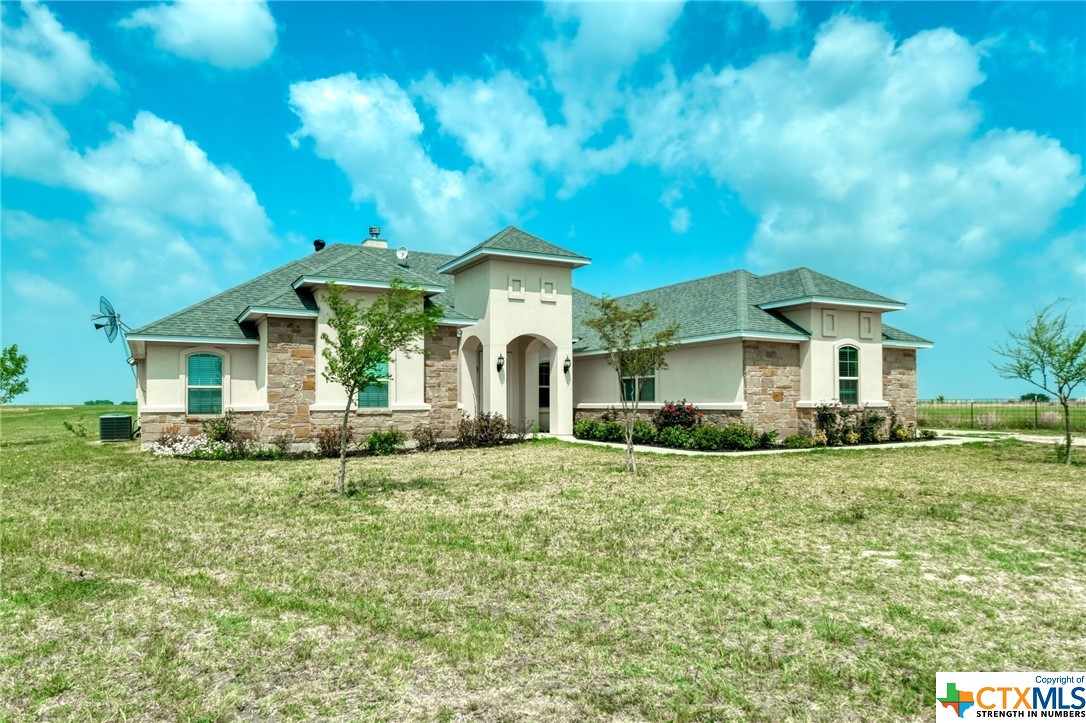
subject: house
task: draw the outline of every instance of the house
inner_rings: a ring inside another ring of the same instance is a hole
[[[462,414],[497,413],[557,434],[570,434],[575,417],[599,414],[618,403],[623,389],[591,330],[582,322],[593,314],[592,296],[572,287],[572,272],[591,260],[510,226],[458,256],[389,248],[376,228],[362,245],[314,243],[314,252],[193,306],[133,331],[127,337],[137,373],[137,396],[144,444],[154,442],[171,424],[194,433],[203,419],[233,409],[244,427],[265,441],[285,437],[299,445],[311,444],[320,428],[339,426],[346,401],[343,388],[324,379],[323,334],[329,331],[327,306],[322,301],[329,282],[341,283],[356,298],[375,298],[396,277],[423,290],[424,302],[442,310],[436,334],[424,340],[425,355],[392,355],[385,383],[360,391],[351,425],[358,434],[393,425],[406,432],[425,422],[451,437]],[[653,302],[659,310],[658,323],[679,322],[681,344],[643,388],[641,407],[650,411],[666,400],[685,398],[719,421],[738,421],[788,434],[810,429],[816,407],[828,400],[871,407],[893,406],[902,421],[916,420],[916,351],[932,343],[885,324],[882,314],[904,308],[904,304],[802,267],[765,276],[738,270],[620,297],[621,303]]]

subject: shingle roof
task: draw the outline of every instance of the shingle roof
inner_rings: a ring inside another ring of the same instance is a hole
[[[931,341],[885,324],[883,322],[882,327],[883,337],[884,341],[888,341],[925,344],[933,344]]]
[[[734,334],[781,335],[799,338],[808,337],[810,333],[774,310],[767,310],[759,307],[777,302],[814,297],[830,298],[863,303],[899,304],[888,298],[805,268],[799,268],[760,277],[742,269],[627,295],[615,299],[629,308],[647,301],[657,307],[658,317],[645,327],[646,334],[651,334],[673,323],[679,323],[679,338],[685,340]],[[591,304],[595,297],[579,291],[573,297],[573,315],[574,337],[581,339],[574,347],[579,351],[599,350],[599,340],[583,321],[594,314]],[[894,340],[927,342],[918,337],[891,328]]]
[[[482,249],[551,255],[577,259],[586,258],[581,255],[555,245],[512,226],[509,226],[467,251],[460,256],[468,256],[474,252]]]
[[[320,251],[294,261],[183,310],[134,330],[131,334],[160,336],[199,337],[239,340],[259,338],[253,323],[239,323],[235,320],[248,307],[268,307],[288,311],[316,311],[317,307],[309,290],[303,288],[295,290],[291,285],[302,276],[385,283],[396,277],[412,285],[444,287],[450,289],[429,299],[442,308],[446,318],[465,320],[469,318],[453,309],[450,277],[437,274],[434,269],[454,257],[439,254],[415,253],[410,255],[405,266],[398,263],[394,250],[345,244],[333,244]]]

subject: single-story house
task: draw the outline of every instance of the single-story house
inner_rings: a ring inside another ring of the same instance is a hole
[[[298,445],[311,444],[321,428],[339,426],[346,401],[344,388],[323,379],[323,333],[329,331],[325,294],[330,281],[344,285],[354,297],[375,298],[396,278],[422,289],[425,301],[443,312],[436,334],[424,340],[425,355],[394,354],[388,364],[388,382],[360,391],[352,423],[357,434],[392,425],[409,433],[419,422],[432,424],[451,437],[462,414],[489,412],[554,433],[571,434],[575,417],[601,414],[626,392],[584,320],[593,314],[593,296],[573,287],[572,272],[591,260],[510,226],[459,256],[390,248],[375,228],[363,244],[314,244],[314,252],[186,309],[132,331],[127,337],[137,373],[137,397],[144,444],[154,442],[171,424],[194,433],[204,419],[233,409],[244,426],[264,441],[288,436]],[[659,324],[678,322],[681,343],[643,389],[641,407],[651,412],[666,400],[686,399],[720,421],[739,421],[784,435],[810,430],[815,408],[829,400],[871,407],[894,407],[902,421],[916,422],[916,351],[932,343],[883,323],[883,314],[904,308],[904,304],[805,268],[764,275],[738,270],[620,297],[622,303],[654,302]]]

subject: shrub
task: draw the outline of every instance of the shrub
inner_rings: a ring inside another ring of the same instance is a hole
[[[176,446],[182,437],[181,431],[179,425],[169,425],[162,430],[158,444],[168,448]]]
[[[791,449],[796,449],[809,448],[813,446],[812,439],[806,435],[800,434],[796,434],[785,438],[782,442],[782,446]]]
[[[937,434],[934,430],[926,429],[925,430],[921,430],[919,434],[921,439],[928,440],[932,440],[937,439]]]
[[[416,447],[419,451],[426,452],[432,451],[436,449],[438,444],[439,435],[435,426],[431,424],[421,423],[416,425],[412,432],[412,437],[416,443]]]
[[[600,425],[597,438],[599,441],[618,443],[625,441],[625,426],[622,422],[614,421],[608,421]]]
[[[665,402],[662,408],[653,414],[653,423],[658,431],[671,427],[677,426],[689,430],[700,424],[704,415],[692,404],[688,403],[684,399],[677,402]]]
[[[752,427],[739,424],[729,424],[722,429],[722,448],[733,450],[748,450],[753,449],[759,445],[760,437]]]
[[[914,438],[913,431],[908,428],[899,425],[892,430],[892,439],[896,441],[907,441]]]
[[[319,454],[323,457],[339,457],[341,450],[341,427],[322,427],[318,429],[317,438],[317,445]],[[354,437],[354,431],[353,426],[348,425],[348,445]]]
[[[1043,428],[1056,428],[1060,426],[1063,420],[1058,412],[1050,412],[1041,413],[1039,420],[1039,426]]]
[[[67,420],[62,423],[64,428],[78,438],[85,438],[88,436],[88,432],[81,418],[77,423],[74,424]]]
[[[826,446],[828,443],[828,438],[826,433],[824,429],[819,429],[814,432],[812,437],[812,441],[815,446]]]
[[[769,449],[773,447],[777,436],[777,430],[772,430],[770,431],[766,431],[760,434],[758,440],[758,449]]]
[[[473,448],[478,446],[478,426],[475,419],[465,414],[461,418],[457,426],[456,442],[458,447],[465,448]]]
[[[394,427],[390,427],[387,431],[374,430],[367,439],[367,450],[372,453],[381,456],[395,454],[399,445],[405,441],[405,434]]]
[[[854,445],[860,442],[860,436],[857,432],[849,430],[851,431],[846,432],[843,438],[845,443],[850,445]]]
[[[658,439],[661,444],[668,447],[685,449],[688,448],[691,442],[691,432],[680,426],[666,427],[659,432]]]
[[[712,424],[704,424],[696,427],[689,432],[688,446],[692,449],[704,451],[716,451],[722,449],[724,444],[724,430]],[[682,427],[672,427],[666,429],[680,428]]]
[[[815,414],[817,428],[825,433],[827,446],[835,446],[841,444],[842,440],[841,422],[839,412],[839,408],[832,404],[823,404],[818,407]]]
[[[271,444],[282,454],[288,453],[293,443],[293,436],[288,432],[284,431],[272,437]]]
[[[643,420],[635,420],[633,427],[633,442],[636,444],[653,444],[656,440],[656,430],[652,424]]]
[[[870,444],[879,441],[882,427],[887,418],[882,414],[874,411],[864,409],[860,416],[856,430],[862,443]]]
[[[202,431],[209,441],[224,443],[241,452],[246,450],[248,441],[246,435],[238,428],[236,413],[229,409],[225,414],[219,417],[205,420],[202,424]]]
[[[511,426],[500,413],[482,413],[476,421],[478,428],[477,438],[479,446],[496,446],[502,444],[507,436],[511,431]]]
[[[586,418],[575,421],[573,428],[575,438],[591,440],[598,439],[600,427],[600,422],[593,418]]]

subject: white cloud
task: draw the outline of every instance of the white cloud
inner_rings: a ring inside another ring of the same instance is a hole
[[[6,284],[21,301],[39,307],[43,306],[58,307],[74,305],[77,300],[76,294],[66,287],[38,274],[22,271],[5,273]]]
[[[664,192],[660,198],[660,202],[671,212],[669,221],[672,231],[679,234],[684,234],[689,230],[692,218],[689,209],[678,205],[683,197],[682,192],[676,187],[671,187]]]
[[[641,58],[658,50],[666,43],[671,27],[682,13],[683,2],[634,3],[630,2],[592,2],[586,3],[548,2],[546,10],[559,32],[555,39],[544,44],[543,49],[548,65],[550,82],[561,95],[563,113],[567,124],[585,138],[612,116],[623,103],[620,82]]]
[[[798,9],[792,0],[744,0],[750,5],[754,6],[763,14],[772,29],[777,30],[794,25],[799,16]]]
[[[806,264],[854,278],[865,270],[911,275],[930,264],[976,265],[1008,244],[1024,242],[1044,230],[1083,189],[1081,160],[1053,140],[1027,131],[993,130],[975,137],[981,116],[969,93],[982,81],[978,53],[965,39],[946,29],[924,31],[899,43],[879,24],[840,15],[821,26],[808,58],[786,54],[764,57],[745,68],[705,69],[684,82],[671,75],[632,104],[627,117],[633,133],[630,156],[677,174],[702,171],[733,190],[759,220],[748,260],[758,269]]]
[[[277,44],[277,31],[275,21],[266,2],[249,0],[220,0],[213,2],[198,0],[184,0],[178,2],[141,8],[119,22],[120,26],[127,29],[147,28],[152,31],[156,45],[163,50],[188,59],[204,62],[226,69],[241,69],[254,67],[271,57]]]
[[[351,73],[292,85],[290,89],[290,105],[303,124],[291,137],[293,144],[306,137],[314,141],[316,155],[334,161],[352,182],[352,199],[372,201],[400,238],[455,248],[492,230],[497,220],[509,212],[506,202],[511,202],[509,191],[494,187],[495,194],[484,193],[486,169],[481,165],[466,172],[441,168],[429,157],[420,140],[424,127],[407,92],[388,77],[361,80]],[[480,134],[470,140],[471,152],[480,155],[495,173],[502,173],[503,164],[487,145],[492,141]]]
[[[0,4],[0,36],[3,42],[3,82],[15,89],[25,98],[50,103],[73,103],[82,99],[89,90],[97,86],[116,89],[116,83],[108,67],[93,57],[89,44],[77,35],[64,29],[49,9],[37,2],[24,2],[20,4],[23,15],[21,25],[15,26],[9,25],[15,7],[7,3]]]
[[[151,309],[160,309],[161,289],[169,288],[185,299],[215,291],[215,275],[224,267],[232,268],[273,241],[269,221],[253,190],[235,170],[215,165],[181,128],[146,111],[138,113],[131,128],[113,124],[111,137],[97,147],[81,153],[70,146],[67,134],[50,114],[16,113],[5,107],[2,128],[5,152],[4,175],[22,177],[87,194],[95,206],[75,230],[70,223],[22,214],[4,222],[5,245],[24,235],[31,244],[35,238],[70,238],[67,254],[83,262],[107,289],[129,290]]]

